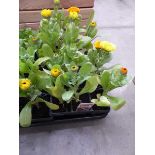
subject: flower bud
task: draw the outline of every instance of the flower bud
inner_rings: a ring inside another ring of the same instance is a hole
[[[54,0],[54,4],[60,4],[60,0]]]

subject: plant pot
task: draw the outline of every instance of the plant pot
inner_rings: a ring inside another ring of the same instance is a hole
[[[100,107],[95,104],[94,104],[92,108],[94,111],[102,110],[106,110],[110,108],[111,107],[106,106],[108,107]]]
[[[40,102],[32,106],[32,119],[36,119],[49,117],[49,114],[50,110],[44,103]],[[24,97],[20,97],[19,100],[19,111],[20,113],[23,107],[24,109],[24,107],[29,101],[29,99]],[[42,92],[42,93],[39,97],[47,101],[50,101],[50,96],[44,92]]]
[[[59,109],[58,110],[50,111],[50,115],[52,113],[62,112],[65,112],[66,110],[66,106],[64,104],[60,104],[59,100],[56,98],[52,96],[50,96],[50,102],[55,104],[59,105]]]
[[[78,106],[80,104],[80,100],[79,102],[76,102],[74,99],[73,102],[72,100],[70,104],[69,102],[70,106],[71,108],[72,106],[72,111],[76,111]]]
[[[33,105],[32,110],[32,119],[49,118],[47,117],[51,116],[49,114],[50,110],[49,109],[44,103],[40,102],[35,105]]]
[[[32,107],[32,118],[35,118],[33,119],[38,118],[46,118],[50,116],[49,114],[50,110],[45,104],[45,103],[40,102],[38,103]],[[42,91],[42,93],[39,97],[47,101],[50,101],[50,94],[49,96],[46,92]]]
[[[29,101],[29,99],[25,97],[19,97],[19,114],[23,108]]]
[[[91,98],[89,93],[87,93],[80,95],[80,97],[79,98],[82,103],[90,103],[91,102]]]
[[[86,120],[94,119],[105,118],[108,114],[110,110],[110,107],[108,107],[102,110],[90,111],[86,111],[76,112],[78,111],[70,112],[66,112],[52,113],[52,115],[51,116],[47,118],[33,119],[32,118],[32,122],[31,127],[38,126],[42,126],[52,124],[58,123],[71,122]]]
[[[90,94],[91,99],[97,98],[97,94],[102,94],[104,90],[103,89],[101,85],[98,85],[95,91]]]
[[[60,102],[55,98],[50,96],[45,93],[42,93],[40,97],[48,101],[52,101],[52,103],[59,104],[60,109],[55,111],[50,110],[44,103],[38,103],[38,104],[33,106],[32,111],[32,120],[31,127],[34,126],[40,126],[52,124],[57,123],[73,121],[84,120],[100,118],[102,118],[106,117],[110,110],[110,107],[108,107],[100,108],[94,105],[88,110],[83,110],[81,111],[77,110],[77,107],[82,104],[89,104],[89,102],[84,103],[80,102],[72,101],[71,103],[61,104],[58,103]],[[22,109],[29,100],[26,98],[20,98],[20,110]],[[84,94],[81,98],[88,99]],[[88,95],[90,99],[90,95],[86,94],[87,95]],[[67,111],[64,110],[68,109],[67,110]],[[86,101],[88,101],[87,99]]]

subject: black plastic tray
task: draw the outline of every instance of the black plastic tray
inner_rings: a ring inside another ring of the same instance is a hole
[[[40,126],[52,124],[64,122],[77,121],[81,120],[85,120],[101,118],[105,118],[108,114],[110,110],[109,106],[108,108],[107,106],[105,110],[88,111],[74,112],[66,112],[56,113],[52,113],[50,117],[44,118],[32,119],[31,127],[36,126]]]
[[[94,107],[90,110],[86,111],[75,111],[71,112],[57,111],[53,112],[43,104],[39,103],[40,108],[38,109],[35,105],[32,109],[32,120],[31,127],[36,126],[40,126],[52,124],[64,122],[77,121],[81,120],[85,120],[101,118],[105,118],[108,114],[110,110],[110,107],[98,107],[92,106]],[[90,95],[86,94],[83,96],[81,96],[81,101],[82,99],[83,103],[89,103],[90,101]],[[27,102],[27,100],[26,99],[20,98],[19,111],[21,111],[21,110]],[[102,93],[103,91],[103,89],[98,88],[95,93],[93,93],[92,92],[91,97],[95,98],[97,93]],[[43,96],[45,100],[50,101],[51,99],[49,95],[43,94],[42,93],[42,98]]]

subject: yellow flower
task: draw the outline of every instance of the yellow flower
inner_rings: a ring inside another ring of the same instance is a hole
[[[100,45],[101,41],[97,41],[99,40],[95,41],[94,45],[96,49],[100,49],[102,47]]]
[[[78,70],[78,66],[74,65],[76,66],[71,66],[71,70],[73,71],[77,71]]]
[[[76,12],[69,12],[69,17],[73,19],[77,19],[78,17],[78,13]]]
[[[90,26],[95,27],[96,26],[96,22],[94,21],[93,20],[90,24]]]
[[[58,68],[55,68],[51,69],[51,75],[54,77],[58,77],[61,73],[61,72]]]
[[[123,67],[121,69],[121,73],[124,75],[126,75],[128,71],[127,68]]]
[[[31,81],[30,80],[26,78],[27,79],[20,79],[19,81],[19,85],[20,89],[25,90],[29,89],[31,85]]]
[[[32,37],[32,41],[34,42],[38,40],[38,38],[34,37]]]
[[[81,10],[77,7],[73,7],[75,6],[68,8],[67,11],[70,12],[75,12],[79,13],[80,11]]]
[[[46,18],[51,16],[52,12],[50,9],[44,9],[41,11],[41,15]]]
[[[116,45],[113,44],[107,41],[101,41],[100,43],[100,47],[104,50],[108,52],[111,52],[116,50]]]

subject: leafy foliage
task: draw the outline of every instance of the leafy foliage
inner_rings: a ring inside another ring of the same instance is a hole
[[[116,88],[121,87],[127,84],[129,80],[127,74],[121,73],[121,65],[117,65],[109,69],[104,69],[104,64],[108,63],[112,58],[112,53],[105,50],[99,46],[92,45],[97,33],[97,29],[96,24],[92,26],[92,21],[94,16],[94,12],[91,14],[87,24],[85,27],[81,26],[81,16],[79,13],[76,19],[69,17],[71,16],[65,16],[63,8],[60,12],[58,9],[59,4],[56,4],[54,9],[50,15],[46,13],[46,9],[44,9],[44,15],[49,15],[45,17],[42,16],[39,29],[36,31],[29,28],[20,30],[19,37],[19,75],[20,79],[27,79],[30,81],[28,87],[20,87],[19,92],[21,97],[26,97],[30,100],[22,110],[20,114],[20,125],[27,128],[31,123],[32,113],[31,115],[32,106],[40,102],[44,103],[49,108],[52,110],[58,110],[60,102],[62,104],[71,102],[73,100],[79,101],[80,95],[94,92],[99,84],[103,87],[104,91],[99,97],[91,101],[98,106],[111,106],[115,110],[120,109],[125,103],[124,99],[108,96],[108,92]],[[43,91],[60,101],[56,104],[52,103],[41,98],[40,97]],[[109,44],[107,43],[107,50]]]
[[[29,127],[31,125],[32,113],[31,114],[32,106],[30,102],[28,103],[27,103],[25,107],[24,107],[20,113],[19,120],[21,126],[24,127]]]
[[[121,87],[127,84],[130,79],[131,78],[126,75],[123,75],[120,70],[121,69],[121,65],[117,65],[112,68],[108,70],[104,70],[100,77],[100,81],[102,86],[104,89],[105,93],[107,93],[107,92],[119,87]]]
[[[98,106],[101,107],[109,107],[110,106],[110,102],[107,97],[103,96],[98,96],[98,98],[96,99],[92,99],[91,102],[92,102]]]
[[[107,96],[109,101],[110,101],[111,105],[111,107],[115,110],[119,110],[123,105],[124,107],[125,102],[126,101],[122,98],[110,96]]]

